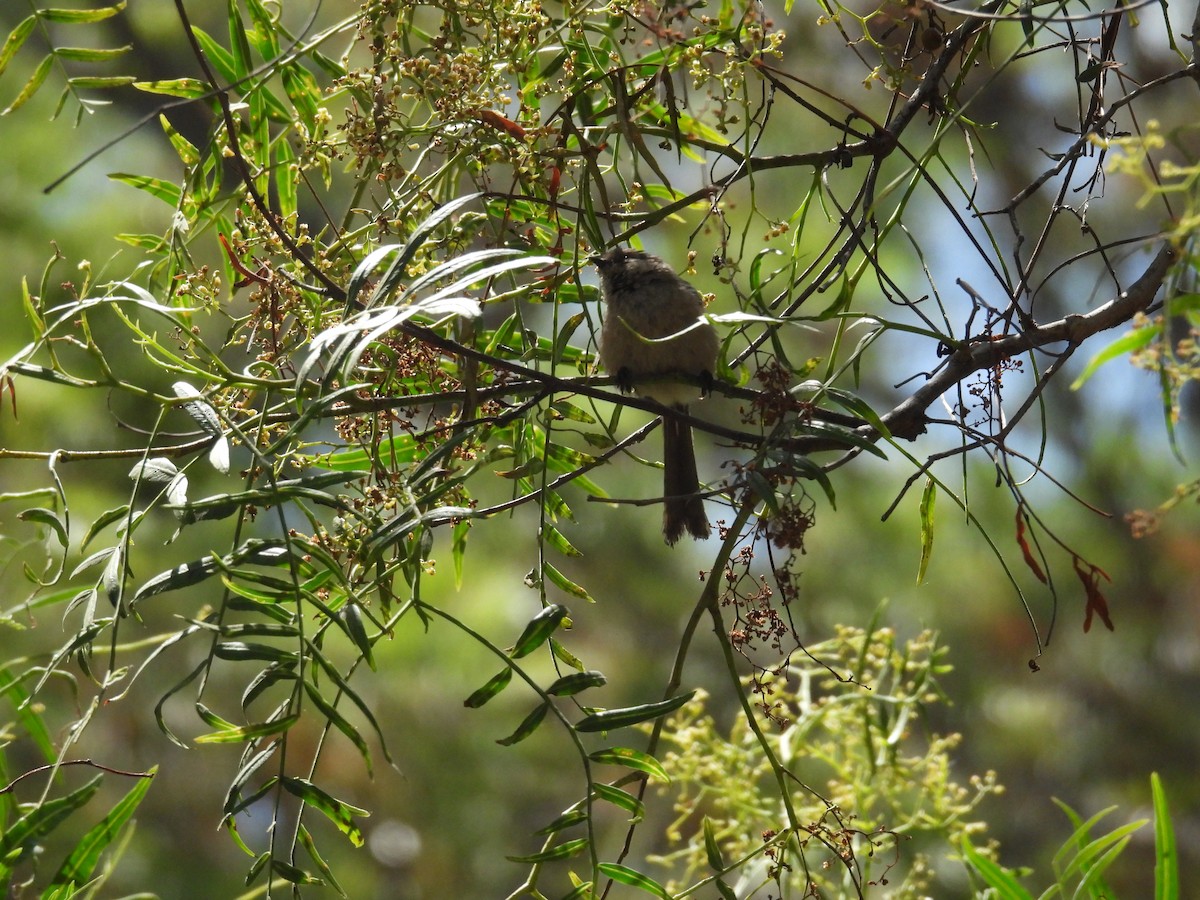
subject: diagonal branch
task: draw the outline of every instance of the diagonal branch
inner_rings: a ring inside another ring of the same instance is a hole
[[[883,416],[882,421],[894,436],[910,441],[925,432],[927,420],[925,411],[950,388],[975,372],[986,369],[1026,352],[1062,342],[1074,347],[1096,334],[1131,320],[1136,313],[1145,310],[1153,300],[1178,253],[1170,244],[1163,246],[1145,271],[1127,290],[1095,310],[1084,314],[1071,314],[1053,322],[993,340],[965,342],[952,353],[945,366],[909,397]]]

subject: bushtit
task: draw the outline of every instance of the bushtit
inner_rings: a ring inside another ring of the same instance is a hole
[[[678,373],[711,379],[720,343],[715,329],[701,318],[705,307],[698,291],[678,276],[662,259],[641,251],[617,247],[593,259],[599,271],[607,313],[600,336],[599,355],[606,370],[615,376],[622,391],[631,392],[636,380],[638,393],[674,409],[686,411],[688,402],[699,393],[693,385],[667,380],[644,381]],[[667,543],[673,545],[686,531],[694,538],[706,537],[710,530],[702,502],[690,426],[676,416],[663,416],[664,448],[664,505],[663,530]]]

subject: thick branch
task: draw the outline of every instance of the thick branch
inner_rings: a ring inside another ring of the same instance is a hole
[[[1086,314],[1072,314],[1054,322],[993,340],[986,340],[963,343],[948,359],[946,365],[908,398],[882,417],[891,435],[911,441],[925,432],[927,419],[925,411],[949,389],[975,372],[986,369],[1029,351],[1064,342],[1075,347],[1093,335],[1131,320],[1136,313],[1146,309],[1153,300],[1177,254],[1173,247],[1165,245],[1143,273],[1128,289],[1104,305]]]

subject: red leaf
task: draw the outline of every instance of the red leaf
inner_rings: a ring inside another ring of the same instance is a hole
[[[1077,556],[1073,560],[1074,568],[1084,587],[1087,598],[1084,627],[1085,634],[1090,630],[1093,614],[1097,614],[1110,631],[1115,629],[1110,617],[1107,602],[1098,587],[1100,576],[1111,583],[1111,578],[1099,567],[1084,561]]]
[[[1048,583],[1046,576],[1033,554],[1025,536],[1026,525],[1022,511],[1019,506],[1016,512],[1016,540],[1021,549],[1025,563],[1039,580],[1043,583]]]

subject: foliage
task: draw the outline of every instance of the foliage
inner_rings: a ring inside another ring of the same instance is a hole
[[[1104,874],[1128,846],[1132,835],[1148,822],[1144,819],[1129,822],[1095,838],[1091,837],[1092,829],[1114,809],[1105,809],[1084,820],[1066,804],[1056,801],[1070,820],[1075,830],[1054,856],[1055,882],[1038,896],[1040,900],[1062,897],[1085,897],[1111,900],[1119,895],[1104,880]],[[1179,869],[1173,826],[1162,785],[1156,773],[1151,774],[1151,784],[1154,813],[1155,848],[1154,900],[1178,900],[1180,887]],[[997,863],[991,856],[980,854],[965,833],[961,839],[963,858],[968,868],[995,896],[1020,900],[1032,900],[1033,895],[1020,884],[1019,875]]]
[[[247,884],[342,887],[317,843],[327,833],[361,847],[367,809],[338,794],[321,763],[346,745],[368,773],[393,758],[394,733],[370,699],[381,644],[441,624],[489,655],[495,667],[464,700],[476,709],[521,684],[534,698],[499,743],[514,746],[555,727],[557,767],[578,779],[568,810],[541,828],[542,850],[514,858],[527,874],[512,894],[602,896],[616,883],[668,896],[598,825],[599,809],[643,816],[645,802],[623,785],[674,776],[661,753],[698,714],[682,676],[699,620],[708,614],[742,720],[728,743],[754,771],[767,761],[785,820],[766,844],[739,844],[743,858],[770,853],[778,873],[802,873],[818,843],[847,864],[842,876],[861,896],[875,876],[863,859],[881,826],[890,840],[922,825],[955,836],[974,802],[947,781],[948,738],[878,771],[896,780],[867,784],[848,767],[879,761],[858,739],[889,752],[931,687],[938,661],[926,641],[897,657],[882,630],[808,648],[833,670],[877,671],[890,694],[829,701],[807,720],[845,753],[828,809],[793,806],[793,757],[755,721],[749,694],[788,696],[778,673],[802,674],[803,641],[791,618],[809,529],[836,505],[843,472],[874,458],[908,465],[885,516],[919,483],[920,574],[934,551],[939,495],[977,529],[1028,615],[1037,654],[1045,628],[1027,603],[1028,586],[1059,598],[1058,572],[1074,573],[1085,630],[1095,618],[1113,629],[1104,569],[1038,514],[1036,489],[1060,484],[1046,469],[1048,390],[1080,347],[1168,301],[1194,296],[1196,178],[1181,178],[1135,215],[1104,192],[1109,147],[1126,131],[1150,140],[1142,109],[1191,86],[1196,65],[1184,63],[1169,23],[1151,66],[1122,68],[1120,35],[1139,24],[1134,10],[986,2],[971,11],[886,3],[868,11],[825,1],[805,14],[788,1],[779,20],[756,2],[666,6],[618,1],[596,8],[513,0],[461,4],[371,0],[341,20],[291,19],[282,4],[229,0],[220,32],[194,24],[177,0],[178,36],[201,75],[146,79],[109,72],[137,54],[66,47],[59,27],[102,29],[125,4],[68,11],[32,8],[0,48],[0,77],[19,84],[5,113],[26,109],[55,76],[78,114],[131,92],[171,98],[153,117],[183,177],[114,171],[111,179],[162,203],[162,230],[117,235],[127,252],[103,271],[56,256],[21,299],[29,341],[0,365],[6,432],[0,463],[40,462],[42,483],[7,495],[22,531],[8,554],[28,593],[3,611],[4,625],[23,629],[23,617],[63,617],[69,634],[53,648],[9,661],[18,717],[60,688],[88,699],[41,753],[61,767],[100,711],[152,687],[157,728],[175,744],[237,747],[220,821],[248,858]],[[616,466],[670,412],[620,393],[592,365],[596,290],[585,273],[588,254],[608,245],[641,242],[688,247],[665,256],[712,290],[712,319],[724,337],[715,403],[738,414],[690,419],[727,449],[707,488],[724,522],[662,694],[601,707],[607,676],[591,668],[569,631],[597,597],[570,574],[589,520],[617,521],[628,483]],[[531,565],[511,633],[493,638],[429,590],[440,563],[462,580],[476,529],[507,528]],[[71,402],[107,409],[103,428],[70,446],[29,444],[31,411]],[[1161,184],[1189,165],[1190,109],[1165,126],[1176,169],[1156,146],[1110,180]],[[976,517],[966,454],[982,455],[1010,499],[1012,533],[990,532]],[[128,474],[122,497],[85,512],[81,480],[108,465]],[[1026,74],[1071,88],[1034,109],[1002,102]],[[1025,146],[1012,186],[980,174],[976,153],[1000,158]],[[804,71],[805,43],[835,43],[845,62],[825,73]],[[204,139],[184,136],[165,113],[187,106],[212,116]],[[263,835],[244,834],[251,808],[270,808]],[[655,722],[643,749],[624,728]],[[746,811],[723,812],[714,842]],[[182,704],[195,713],[186,732],[172,711]],[[909,861],[912,891],[923,879],[920,857]],[[705,864],[730,851],[704,840]],[[688,747],[670,765],[688,772]]]
[[[676,818],[666,835],[678,847],[656,861],[682,871],[679,881],[667,884],[669,894],[682,896],[687,882],[702,878],[724,880],[736,896],[860,896],[886,884],[890,898],[929,897],[936,867],[930,853],[984,831],[986,824],[968,819],[987,796],[1003,791],[993,772],[971,777],[969,789],[953,781],[950,758],[960,736],[920,733],[929,707],[945,701],[936,678],[949,670],[935,635],[926,632],[900,645],[889,629],[846,629],[830,640],[808,648],[816,660],[790,666],[753,685],[759,714],[778,726],[765,733],[750,727],[747,718],[736,719],[728,736],[721,733],[700,696],[666,722],[663,761],[672,778]],[[789,863],[780,848],[791,839],[781,822],[801,823],[795,838],[804,849],[797,864]],[[774,778],[779,771],[789,773],[783,785]]]

